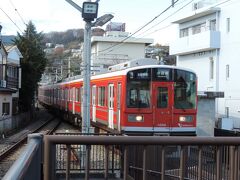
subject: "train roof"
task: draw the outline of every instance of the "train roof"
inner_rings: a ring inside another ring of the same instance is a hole
[[[159,65],[156,59],[146,58],[141,58],[143,59],[138,59],[115,65],[108,68],[108,71],[101,72],[97,74],[91,76],[91,78],[92,80],[100,78],[112,77],[117,76],[126,75],[129,71],[136,70],[144,68],[166,68],[183,70],[191,72],[195,74],[196,74],[193,70],[186,68],[176,66],[166,65]],[[78,75],[76,76],[75,76],[68,78],[65,79],[61,82],[49,84],[46,86],[63,85],[67,83],[72,83],[80,81],[78,80],[83,80],[83,75]]]

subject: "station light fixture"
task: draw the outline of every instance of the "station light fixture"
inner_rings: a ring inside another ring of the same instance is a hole
[[[98,3],[94,2],[83,2],[82,11],[82,16],[84,20],[90,22],[88,21],[93,21],[96,17],[97,19],[98,9]]]

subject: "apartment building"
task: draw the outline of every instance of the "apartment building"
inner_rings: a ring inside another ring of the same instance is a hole
[[[107,31],[105,35],[103,36],[93,36],[91,40],[91,65],[93,66],[106,67],[117,64],[121,63],[134,59],[140,58],[144,58],[145,56],[145,47],[153,43],[153,39],[147,38],[139,38],[129,37],[129,33],[128,32],[120,31],[116,31],[110,30],[112,31]]]
[[[240,63],[238,62],[240,55],[240,37],[239,39],[240,26],[238,20],[240,13],[239,9],[240,5],[240,1],[236,0],[213,0],[209,1],[203,0],[201,1],[196,1],[192,4],[192,8],[189,13],[178,19],[173,22],[179,24],[178,38],[170,44],[170,55],[177,55],[177,65],[193,69],[198,74],[198,86],[199,94],[210,93],[217,98],[215,106],[216,119],[222,119],[230,124],[230,129],[240,129],[240,83],[238,83],[238,74],[240,67]]]

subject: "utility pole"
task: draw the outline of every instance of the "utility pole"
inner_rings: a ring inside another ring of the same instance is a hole
[[[90,78],[91,74],[90,70],[91,58],[91,21],[86,21],[85,23],[84,36],[84,40],[83,65],[84,82],[87,84],[85,85],[84,83],[83,89],[83,122],[82,124],[83,132],[88,133],[89,133],[90,123]],[[85,108],[85,112],[84,110]]]
[[[82,16],[85,22],[84,36],[84,40],[83,61],[83,77],[84,75],[83,84],[83,102],[82,123],[82,132],[85,133],[89,133],[90,127],[90,67],[91,47],[91,21],[92,21],[97,17],[98,3],[88,2],[84,2],[83,4],[83,8],[79,7],[78,5],[71,0],[66,0],[66,1],[83,14],[82,15]]]
[[[82,123],[82,132],[85,133],[89,133],[90,131],[90,89],[91,63],[91,28],[95,26],[101,26],[103,25],[113,18],[113,16],[109,14],[107,15],[102,16],[99,18],[97,18],[98,8],[98,4],[99,0],[96,0],[96,2],[91,2],[91,0],[86,1],[88,2],[83,2],[82,8],[80,7],[75,3],[71,0],[66,0],[66,1],[79,11],[82,13],[83,20],[85,21],[84,38],[83,59],[83,77],[84,75],[83,82],[83,102]],[[98,19],[93,23],[91,22],[96,18]]]

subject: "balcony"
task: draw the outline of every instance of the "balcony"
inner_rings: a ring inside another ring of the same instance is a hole
[[[213,31],[209,30],[211,31],[206,31],[196,34],[187,36],[187,37],[178,38],[176,41],[170,44],[170,54],[173,55],[184,55],[199,52],[203,51],[207,51],[216,49],[220,48],[220,32],[218,31]]]
[[[1,63],[0,68],[0,87],[2,88],[15,89],[15,90],[19,88],[19,67],[3,64],[3,66]]]

